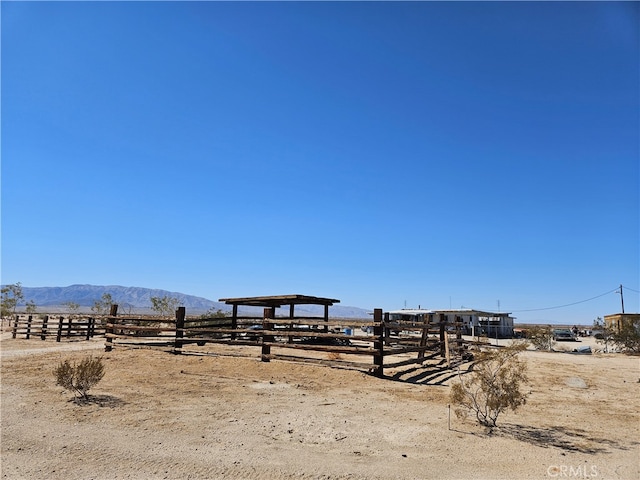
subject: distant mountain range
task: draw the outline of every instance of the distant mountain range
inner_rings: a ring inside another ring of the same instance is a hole
[[[178,299],[186,309],[188,315],[201,314],[215,308],[226,312],[231,310],[231,306],[204,298],[170,291],[137,287],[82,285],[72,285],[65,287],[22,287],[24,301],[19,307],[30,301],[34,302],[39,311],[56,312],[65,310],[64,304],[70,302],[77,303],[82,311],[87,311],[106,293],[110,294],[114,302],[120,306],[122,311],[130,311],[138,313],[150,313],[151,297],[160,297],[167,296]],[[372,310],[346,306],[336,305],[329,307],[330,317],[368,319]],[[296,305],[296,315],[323,316],[324,307],[317,305]],[[239,307],[239,313],[246,314],[262,314],[262,309],[254,307]],[[276,310],[276,315],[288,315],[288,308]]]

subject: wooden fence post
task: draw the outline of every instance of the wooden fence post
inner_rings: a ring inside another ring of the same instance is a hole
[[[43,319],[43,321],[41,331],[41,340],[43,340],[44,341],[46,339],[47,331],[49,316],[47,315],[45,315]]]
[[[110,310],[109,316],[107,319],[107,325],[105,328],[105,335],[106,339],[105,348],[105,352],[108,352],[112,351],[113,345],[113,338],[108,335],[114,334],[115,330],[115,325],[118,307],[118,304],[112,304]],[[113,325],[110,328],[109,325]]]
[[[375,369],[374,373],[376,377],[382,378],[384,375],[384,351],[385,329],[385,323],[383,320],[383,314],[382,309],[374,309],[374,314],[373,318],[374,322],[374,338],[375,338],[373,346],[375,351],[374,356],[374,365]]]
[[[445,331],[446,323],[446,314],[439,314],[439,328],[440,350],[440,354],[442,358],[445,358],[447,354],[445,346],[446,329]]]
[[[31,328],[32,320],[32,315],[28,315],[27,324],[26,335],[26,339],[29,339],[30,337]]]
[[[387,326],[390,324],[389,319],[390,317],[388,312],[385,312],[384,315],[384,341],[386,345],[390,345],[391,341],[391,328]]]
[[[69,315],[67,327],[67,332],[66,337],[69,338],[71,337],[72,321],[72,317],[70,316]]]
[[[96,320],[95,317],[90,317],[89,320],[89,337],[92,338],[94,337],[95,333],[95,324]]]
[[[86,331],[86,335],[85,339],[88,341],[90,339],[91,335],[91,329],[92,319],[90,316],[87,320]]]
[[[420,347],[424,347],[424,349],[419,350],[417,357],[419,359],[425,358],[425,352],[428,341],[428,336],[431,320],[432,314],[424,314],[423,319],[423,325],[421,334]]]
[[[58,327],[57,331],[56,342],[60,342],[61,340],[63,325],[64,317],[62,316],[60,316],[58,320]]]
[[[176,311],[176,327],[175,331],[174,354],[181,354],[182,352],[183,341],[182,340],[184,336],[185,321],[186,315],[186,310],[184,306],[180,306]]]
[[[14,322],[14,324],[12,332],[12,338],[16,338],[19,320],[19,315],[15,315]]]
[[[269,354],[270,356],[270,346],[265,343],[267,342],[273,341],[273,336],[267,333],[269,331],[272,329],[272,323],[269,321],[275,318],[275,308],[269,307],[263,309],[263,324],[262,341],[261,362],[270,362]]]
[[[449,368],[451,368],[450,347],[449,340],[449,336],[448,332],[445,332],[444,340],[445,350],[445,356],[448,369]]]

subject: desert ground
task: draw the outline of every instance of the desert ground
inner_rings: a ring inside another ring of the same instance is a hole
[[[259,350],[218,347],[208,355],[174,355],[160,351],[116,348],[111,352],[103,352],[103,339],[75,343],[14,339],[5,333],[0,341],[1,367],[1,470],[3,479],[298,479],[526,479],[559,478],[640,479],[640,358],[618,354],[579,355],[566,352],[524,352],[530,376],[528,402],[515,413],[507,412],[498,419],[498,427],[491,433],[469,418],[461,421],[448,407],[449,386],[457,380],[454,372],[431,376],[427,369],[415,370],[407,377],[379,379],[360,371],[280,361],[259,362]],[[79,360],[90,354],[103,357],[107,374],[93,390],[90,402],[80,404],[70,401],[74,396],[55,384],[53,369],[63,359]],[[581,344],[601,348],[590,339],[583,339]],[[568,351],[577,345],[557,345]]]

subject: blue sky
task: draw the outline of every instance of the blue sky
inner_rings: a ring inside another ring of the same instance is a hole
[[[625,311],[640,311],[640,76],[640,4],[633,2],[433,3],[71,2],[2,2],[2,283],[22,282],[25,286],[63,286],[80,283],[158,288],[211,298],[296,293],[339,298],[342,304],[367,308],[476,308],[512,311],[521,322],[591,322],[595,317],[620,311],[619,284],[624,284]]]

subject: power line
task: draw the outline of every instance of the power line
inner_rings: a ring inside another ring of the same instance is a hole
[[[579,304],[587,302],[610,294],[618,291],[620,287],[616,287],[616,288],[612,290],[596,296],[583,300],[567,304],[556,306],[540,308],[532,309],[517,310],[513,310],[513,313],[528,312],[548,310],[562,308]],[[627,288],[629,287],[624,287]]]

